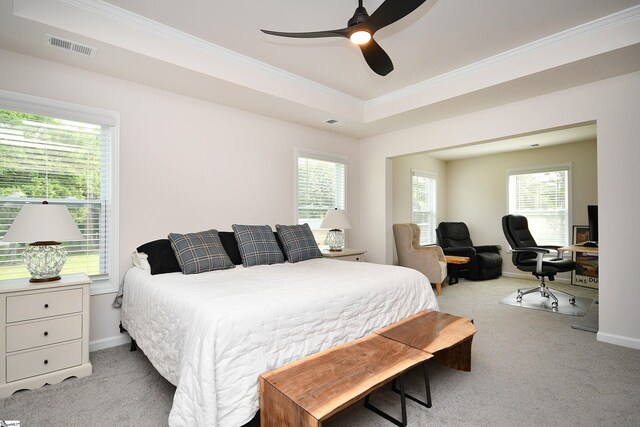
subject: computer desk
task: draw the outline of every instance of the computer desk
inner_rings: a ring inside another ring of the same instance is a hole
[[[571,246],[560,247],[558,250],[558,257],[562,258],[564,252],[579,252],[584,253],[599,254],[599,247],[594,247],[578,245],[569,245]],[[596,333],[598,332],[598,326],[592,327],[594,326],[579,325],[575,324],[571,326],[573,329],[586,331]],[[597,299],[594,303],[598,304]]]

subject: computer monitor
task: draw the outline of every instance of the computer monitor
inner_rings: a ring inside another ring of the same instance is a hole
[[[591,242],[598,242],[598,205],[587,205],[588,211],[588,218],[589,234],[589,238]]]

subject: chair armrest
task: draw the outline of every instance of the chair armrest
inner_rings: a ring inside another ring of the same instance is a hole
[[[446,263],[442,249],[438,246],[435,245],[431,246],[422,246],[418,248],[412,248],[409,253],[405,254],[402,266],[412,268],[421,272],[428,278],[431,283],[439,283],[443,272],[440,262]]]
[[[443,251],[441,247],[437,245],[423,245],[418,248],[415,248],[415,250],[420,251],[428,251],[433,252],[436,254],[439,261],[445,261],[446,263],[446,259]]]
[[[516,248],[512,249],[512,252],[521,252],[536,253],[536,274],[542,274],[542,266],[544,255],[550,253],[550,249],[541,247],[525,247],[521,248]]]
[[[474,248],[478,253],[483,252],[488,252],[499,253],[501,249],[502,249],[500,245],[483,245],[479,246],[474,246]]]
[[[548,249],[555,251],[557,256],[559,256],[559,250],[560,246],[554,245],[541,245],[538,247]]]

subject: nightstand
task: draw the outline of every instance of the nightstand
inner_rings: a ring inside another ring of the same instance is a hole
[[[361,262],[365,261],[366,250],[357,249],[345,248],[341,251],[333,251],[323,250],[322,253],[323,257],[345,261],[354,261]]]
[[[7,397],[20,389],[35,389],[47,384],[57,383],[69,377],[84,377],[92,374],[92,366],[89,360],[89,323],[90,289],[91,279],[85,274],[63,275],[59,281],[34,284],[28,282],[27,278],[0,281],[0,397]]]

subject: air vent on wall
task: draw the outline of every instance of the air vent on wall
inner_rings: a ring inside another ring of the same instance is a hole
[[[94,57],[98,49],[93,47],[79,43],[69,40],[63,39],[59,37],[47,34],[46,39],[47,44],[54,47],[75,53],[80,54],[87,56]]]

